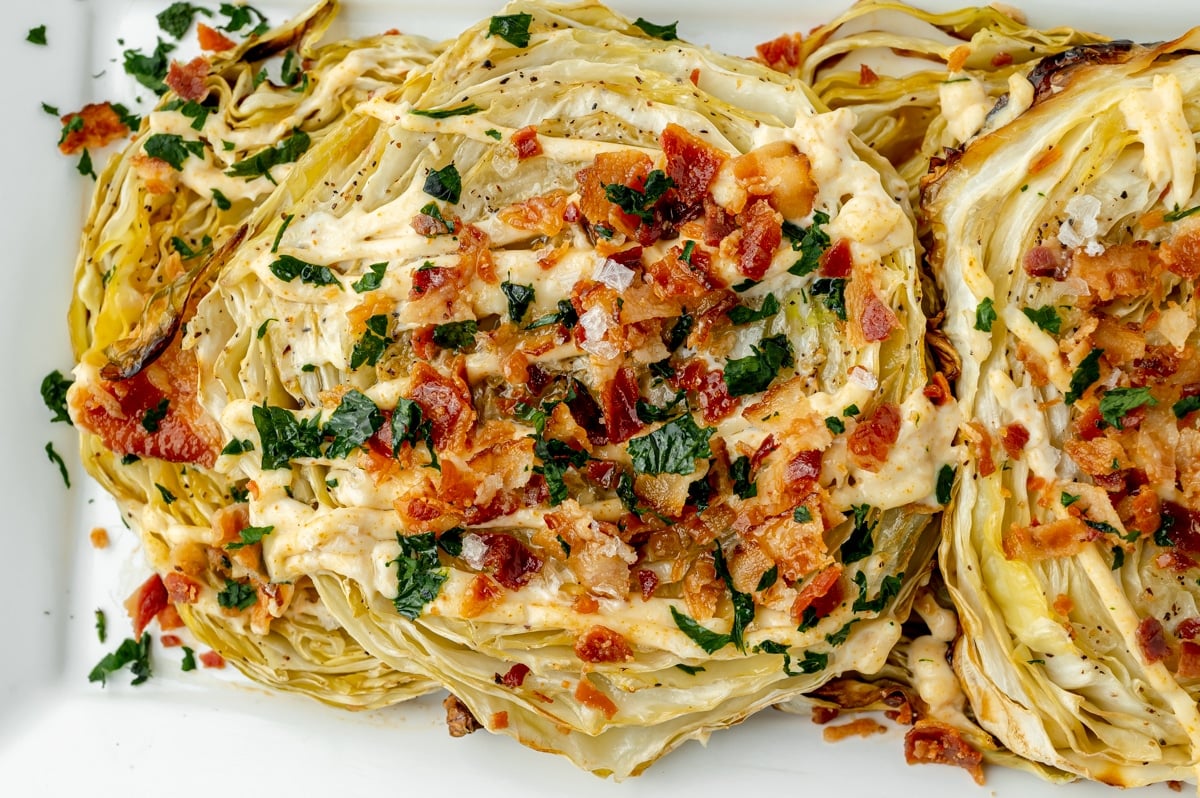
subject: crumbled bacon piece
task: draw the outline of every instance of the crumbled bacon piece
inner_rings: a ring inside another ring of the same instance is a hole
[[[1190,679],[1200,677],[1200,645],[1190,641],[1185,641],[1180,644],[1179,658],[1175,674],[1181,678]]]
[[[158,574],[154,574],[135,590],[125,602],[126,609],[133,623],[134,637],[139,638],[145,628],[168,604],[168,596],[162,580]]]
[[[194,604],[199,596],[200,585],[186,576],[171,571],[162,579],[169,599],[172,603]]]
[[[476,574],[468,586],[462,601],[461,614],[463,618],[475,618],[488,611],[503,595],[503,591],[501,587],[496,581],[485,574]]]
[[[97,549],[105,549],[109,544],[109,537],[106,529],[102,527],[94,527],[89,534],[89,539],[92,546]]]
[[[640,191],[644,186],[644,181],[654,166],[652,160],[644,153],[626,150],[614,152],[604,152],[597,155],[592,165],[580,170],[576,175],[580,193],[580,207],[584,215],[591,224],[604,224],[632,237],[641,225],[641,220],[637,217],[626,213],[608,199],[605,188],[609,185],[621,185]]]
[[[206,80],[210,70],[210,62],[204,56],[198,56],[186,65],[176,61],[172,61],[169,67],[165,82],[181,99],[199,102],[208,95],[209,91]]]
[[[837,707],[814,706],[812,710],[811,718],[813,723],[819,725],[824,725],[834,720],[840,716],[840,711]]]
[[[781,226],[783,217],[773,209],[767,200],[759,199],[750,204],[747,210],[741,215],[743,220],[742,235],[737,247],[738,271],[748,279],[761,280],[769,267],[782,240]]]
[[[1180,574],[1193,568],[1197,567],[1196,561],[1187,555],[1173,548],[1169,548],[1156,556],[1154,562],[1157,567],[1164,570],[1170,570]]]
[[[1159,247],[1159,254],[1166,267],[1173,273],[1188,280],[1193,280],[1200,275],[1200,226],[1193,223],[1177,232]]]
[[[844,568],[839,564],[833,564],[814,575],[807,581],[795,600],[791,609],[792,616],[799,622],[802,618],[805,610],[812,606],[819,617],[831,610],[833,606],[824,606],[829,603],[821,600],[836,592],[836,600],[840,602],[841,590],[837,587]]]
[[[490,570],[493,577],[502,585],[510,590],[516,591],[522,587],[541,569],[542,561],[520,542],[508,535],[496,533],[489,533],[481,535],[487,547],[483,560],[484,567]]]
[[[179,636],[171,634],[167,634],[160,637],[160,644],[165,648],[181,647],[183,641]]]
[[[785,33],[774,39],[756,46],[756,52],[758,56],[767,66],[785,73],[790,71],[798,66],[802,58],[802,47],[803,37],[798,33]]]
[[[543,151],[537,133],[536,125],[529,125],[514,132],[511,138],[511,143],[515,147],[519,160],[523,160],[540,155]]]
[[[866,63],[860,64],[859,79],[859,85],[866,87],[875,85],[879,80],[879,75],[872,70]]]
[[[499,711],[492,714],[492,721],[491,726],[492,730],[501,730],[507,728],[509,725],[509,717],[507,711]]]
[[[774,435],[770,434],[763,441],[750,458],[750,466],[752,471],[756,471],[763,461],[774,451],[779,448],[779,444],[775,439]]]
[[[1061,281],[1067,275],[1067,266],[1061,249],[1053,248],[1046,246],[1036,246],[1025,255],[1023,261],[1023,267],[1026,273],[1034,277],[1049,277]]]
[[[495,683],[514,689],[523,685],[525,679],[530,672],[530,668],[526,665],[522,663],[516,663],[502,676],[496,673],[494,679]]]
[[[1191,617],[1180,622],[1177,626],[1174,633],[1177,638],[1183,640],[1191,640],[1200,636],[1200,618],[1195,617]]]
[[[701,359],[697,358],[690,361],[677,372],[672,384],[677,388],[696,392],[702,418],[708,423],[714,423],[728,416],[737,406],[737,400],[730,395],[721,370],[709,370]]]
[[[534,232],[547,236],[557,235],[562,229],[565,222],[574,220],[566,218],[572,208],[578,214],[578,206],[572,204],[568,206],[566,193],[560,190],[556,190],[548,194],[536,196],[524,201],[509,206],[499,211],[498,215],[501,221],[510,226],[523,231]]]
[[[451,694],[444,699],[443,706],[446,712],[446,718],[447,728],[450,736],[456,738],[465,736],[482,728],[478,721],[467,706],[459,699]]]
[[[1143,656],[1148,663],[1160,662],[1170,654],[1165,632],[1160,622],[1155,617],[1146,617],[1140,622],[1136,631],[1136,637]]]
[[[425,361],[418,361],[412,371],[412,387],[410,398],[419,405],[425,418],[431,421],[433,444],[438,450],[447,449],[458,450],[463,447],[467,436],[474,426],[476,415],[469,388],[460,372],[450,376],[443,375]]]
[[[653,596],[659,582],[659,578],[655,572],[648,569],[639,569],[635,575],[639,584],[641,595],[644,601],[649,601]]]
[[[1091,291],[1086,303],[1107,302],[1117,298],[1143,296],[1155,288],[1165,267],[1153,246],[1147,240],[1112,245],[1099,255],[1091,255],[1084,251],[1074,251],[1071,256],[1070,275],[1081,278]]]
[[[947,69],[951,72],[958,72],[962,70],[971,53],[970,47],[966,45],[961,45],[952,50],[947,61]]]
[[[594,686],[585,675],[578,683],[574,695],[581,705],[595,709],[601,712],[610,720],[619,711],[617,705],[606,695]]]
[[[950,386],[945,375],[942,372],[938,371],[933,374],[931,383],[924,388],[923,393],[930,401],[935,406],[940,407],[950,400],[951,396]]]
[[[174,605],[168,603],[156,616],[160,629],[164,631],[179,629],[184,625],[182,619]]]
[[[82,118],[82,126],[77,130],[68,130],[59,145],[60,152],[67,155],[76,154],[85,148],[92,149],[102,147],[108,144],[127,133],[129,129],[109,102],[86,104],[79,112],[63,115],[60,120],[66,129],[76,118]]]
[[[865,298],[859,321],[865,341],[876,342],[886,340],[891,331],[901,326],[894,312],[872,292],[868,292]]]
[[[1188,554],[1200,554],[1200,513],[1173,501],[1167,500],[1162,502],[1161,508],[1163,525],[1168,531],[1169,536],[1177,549]]]
[[[820,256],[820,272],[822,276],[834,278],[845,278],[850,276],[853,268],[853,261],[849,241],[843,238],[839,238]]]
[[[636,404],[639,398],[637,378],[633,368],[624,366],[617,370],[612,380],[605,383],[602,395],[606,430],[609,443],[622,443],[637,434],[644,427],[636,412]]]
[[[201,653],[199,658],[203,667],[213,669],[223,669],[225,666],[225,659],[218,653],[212,650]]]
[[[1073,556],[1081,551],[1085,544],[1097,538],[1101,533],[1089,527],[1079,518],[1071,516],[1047,523],[1025,527],[1013,525],[1003,540],[1003,547],[1006,557],[1013,559],[1039,560],[1049,558]]]
[[[784,478],[786,482],[793,483],[814,482],[819,480],[822,462],[822,452],[818,450],[804,450],[793,456],[786,466]]]
[[[737,229],[737,222],[735,217],[710,198],[706,196],[703,201],[704,207],[704,219],[703,236],[705,244],[709,246],[717,246],[729,235]]]
[[[978,437],[979,441],[971,440],[971,448],[978,462],[980,476],[989,476],[995,472],[996,468],[992,453],[993,444],[991,435],[987,428],[980,422],[974,421],[968,424]]]
[[[1019,423],[1014,423],[1004,427],[1001,436],[1002,445],[1009,457],[1015,459],[1019,458],[1030,438],[1028,430]]]
[[[236,43],[218,31],[199,21],[197,25],[198,44],[202,50],[214,52],[223,52],[234,48]]]
[[[574,650],[581,661],[594,663],[605,662],[624,662],[633,660],[633,651],[623,636],[617,632],[601,625],[593,625],[575,640]]]
[[[584,469],[585,475],[588,480],[605,489],[612,490],[616,488],[621,474],[621,469],[615,462],[600,460],[589,460]]]
[[[918,721],[905,735],[905,751],[906,761],[910,764],[929,763],[953,765],[966,769],[977,784],[984,784],[984,779],[982,767],[983,755],[968,742],[956,728],[942,722],[926,718]]]
[[[666,126],[660,138],[667,165],[667,174],[673,181],[678,201],[685,209],[683,216],[675,221],[681,222],[704,215],[703,202],[718,171],[727,159],[726,155],[678,125],[671,123]]]
[[[410,223],[415,232],[426,237],[433,237],[450,233],[451,229],[450,225],[454,221],[435,217],[429,214],[423,213],[417,213],[412,219]]]
[[[823,730],[823,737],[826,742],[838,742],[853,736],[865,737],[886,732],[888,728],[871,718],[859,718],[847,723],[836,726],[828,727]]]
[[[494,261],[491,254],[489,236],[479,228],[470,224],[461,224],[457,226],[459,265],[461,274],[468,276],[476,275],[484,281],[494,285],[498,283]]]
[[[855,462],[861,467],[871,470],[878,470],[887,460],[893,446],[897,441],[901,424],[900,408],[894,403],[886,402],[879,405],[870,416],[862,420],[849,436],[848,447]]]
[[[996,68],[1000,68],[1011,65],[1013,62],[1013,56],[1007,52],[998,52],[991,59],[991,65]]]

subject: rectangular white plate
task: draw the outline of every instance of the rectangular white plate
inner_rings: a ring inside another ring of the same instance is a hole
[[[0,290],[0,339],[6,348],[0,418],[6,419],[0,463],[2,639],[0,661],[0,790],[6,795],[202,795],[270,793],[353,795],[366,793],[562,796],[681,794],[876,794],[1040,796],[1108,796],[1099,785],[1050,786],[1024,774],[990,769],[987,788],[976,788],[964,770],[904,765],[900,726],[878,737],[829,745],[805,719],[768,710],[736,729],[716,734],[707,748],[690,742],[639,778],[622,784],[601,781],[562,760],[483,733],[452,741],[445,731],[439,696],[372,713],[348,714],[208,671],[180,674],[178,651],[155,651],[156,678],[136,689],[115,678],[105,690],[86,682],[86,674],[106,650],[128,633],[120,600],[146,574],[112,504],[81,470],[72,429],[50,424],[37,389],[47,371],[71,367],[64,319],[80,225],[92,187],[54,147],[61,124],[39,108],[43,101],[69,112],[92,100],[124,101],[137,111],[132,82],[119,67],[123,48],[154,46],[155,16],[170,0],[42,0],[8,4],[0,57],[6,119],[0,130],[0,157],[8,174],[0,204],[3,286]],[[756,43],[831,19],[846,2],[692,0],[685,4],[615,0],[619,11],[657,21],[679,20],[681,36],[747,55]],[[1173,0],[1138,9],[1125,0],[1028,0],[1026,7],[1036,25],[1073,25],[1140,40],[1170,38],[1199,21],[1190,0]],[[347,0],[340,32],[363,33],[396,28],[433,37],[448,37],[501,7],[481,0]],[[68,462],[73,486],[68,493],[43,450],[49,440]],[[97,553],[87,543],[87,532],[97,524],[110,530],[117,545]],[[93,630],[93,610],[105,608],[112,628],[109,646],[100,645]],[[302,2],[258,3],[275,23],[303,8]],[[49,46],[26,44],[26,30],[45,23]],[[926,7],[946,9],[957,3],[927,0]]]

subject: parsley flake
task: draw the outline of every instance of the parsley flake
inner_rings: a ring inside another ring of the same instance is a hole
[[[436,346],[462,352],[475,346],[475,341],[478,330],[478,323],[474,320],[463,320],[465,321],[452,322],[435,326],[431,337]]]
[[[443,119],[463,115],[471,115],[483,110],[480,106],[473,103],[453,108],[437,110],[432,110],[410,109],[409,114],[435,119]]]
[[[397,564],[397,594],[393,601],[393,605],[399,614],[411,620],[416,619],[427,605],[436,599],[447,576],[447,569],[441,566],[438,557],[435,536],[432,532],[404,537],[397,532],[397,538],[400,548],[400,554],[388,564]]]
[[[70,484],[68,472],[65,462],[53,447],[53,443],[48,442],[45,446],[44,450],[49,460],[56,465],[63,480],[67,488],[70,488]]]
[[[1023,308],[1022,310],[1025,316],[1035,323],[1039,328],[1049,333],[1056,335],[1060,333],[1062,320],[1057,311],[1052,305],[1045,305],[1038,308]]]
[[[1092,350],[1081,362],[1074,372],[1070,381],[1069,390],[1064,399],[1067,405],[1071,405],[1081,397],[1091,385],[1099,379],[1099,359],[1105,350],[1096,348]]]
[[[239,531],[239,541],[229,543],[225,545],[226,549],[231,551],[240,549],[246,546],[262,542],[263,538],[275,530],[273,525],[267,526],[248,526]]]
[[[709,440],[716,429],[711,427],[698,428],[692,416],[688,414],[668,423],[648,434],[629,440],[627,449],[636,471],[643,474],[657,474],[668,473],[687,475],[695,472],[695,459],[712,457]]]
[[[1142,406],[1155,406],[1159,402],[1151,395],[1149,387],[1139,387],[1135,388],[1114,388],[1107,391],[1102,397],[1099,404],[1099,409],[1104,423],[1119,430],[1123,430],[1123,418],[1131,411]]]
[[[645,179],[642,191],[619,183],[604,184],[606,199],[618,206],[623,212],[638,217],[644,224],[652,224],[654,220],[653,213],[654,206],[675,183],[663,170],[655,170],[650,172]]]
[[[997,314],[994,307],[994,303],[992,297],[985,297],[978,305],[976,309],[974,329],[983,332],[991,332],[994,323],[997,318]]]
[[[759,309],[755,310],[744,305],[739,305],[726,312],[733,324],[738,325],[764,320],[777,314],[780,309],[780,305],[774,294],[768,294]]]
[[[292,459],[303,457],[312,458],[321,456],[322,435],[317,418],[298,418],[284,408],[264,405],[252,408],[252,416],[262,444],[262,469],[269,470],[288,467]]]
[[[529,28],[533,18],[529,13],[519,13],[513,15],[493,16],[489,23],[488,37],[498,36],[516,47],[526,47],[530,40]]]
[[[164,161],[177,171],[182,171],[184,161],[190,154],[202,159],[204,155],[204,144],[198,140],[185,140],[180,135],[157,133],[150,136],[145,142],[143,148],[147,155]]]
[[[137,641],[128,638],[123,641],[115,651],[106,655],[100,661],[88,674],[88,682],[99,682],[106,687],[107,677],[128,666],[133,676],[132,685],[140,685],[149,679],[152,674],[150,659],[150,649],[151,639],[145,631]]]
[[[868,521],[868,516],[872,508],[868,504],[853,505],[853,523],[851,533],[847,540],[841,545],[840,552],[844,564],[849,564],[861,560],[873,553],[874,547],[873,533],[878,521]]]
[[[666,41],[673,41],[678,39],[677,30],[678,21],[665,25],[660,25],[650,22],[639,16],[633,24],[648,35]]]
[[[225,587],[217,594],[218,603],[221,607],[243,611],[257,603],[258,598],[255,588],[247,583],[226,579]]]
[[[387,335],[389,318],[387,314],[378,314],[371,317],[366,321],[363,335],[355,345],[350,360],[350,369],[357,369],[364,365],[375,366],[388,345],[392,343],[392,339]]]
[[[286,282],[291,282],[298,278],[304,283],[318,286],[337,285],[341,287],[340,281],[328,267],[323,265],[312,264],[289,255],[282,255],[267,267],[278,278]]]
[[[434,198],[448,202],[453,205],[459,203],[462,188],[461,177],[454,163],[451,163],[445,167],[437,170],[430,170],[427,174],[423,187],[423,191]]]
[[[294,162],[307,151],[311,144],[311,139],[308,134],[298,129],[294,129],[292,134],[280,141],[272,147],[268,147],[247,158],[232,164],[225,174],[229,176],[240,177],[250,180],[260,176],[264,177],[272,183],[276,183],[270,171],[275,166]]]
[[[732,359],[727,362],[723,377],[730,395],[736,397],[757,393],[766,389],[777,375],[781,368],[793,366],[794,362],[791,345],[784,333],[767,338],[763,338],[757,346],[751,346],[753,354],[744,358]]]
[[[36,45],[47,45],[46,26],[47,25],[43,24],[30,29],[27,34],[26,41]]]
[[[535,300],[535,288],[531,285],[514,284],[508,281],[501,282],[501,288],[507,300],[509,316],[511,321],[515,324],[519,324],[525,316],[531,303]]]
[[[820,257],[831,244],[831,239],[822,227],[830,222],[830,216],[822,211],[814,211],[812,226],[803,229],[791,223],[785,222],[783,226],[783,233],[791,239],[792,250],[801,252],[800,258],[788,269],[789,273],[798,276],[803,276],[813,272],[820,266]]]
[[[360,293],[376,290],[380,287],[387,268],[388,262],[373,263],[367,267],[368,271],[357,281],[351,284],[351,286],[355,292]]]
[[[73,383],[73,379],[66,377],[57,369],[47,374],[41,382],[40,391],[42,399],[45,405],[53,414],[51,422],[64,422],[73,425],[68,413],[66,399],[67,391]]]

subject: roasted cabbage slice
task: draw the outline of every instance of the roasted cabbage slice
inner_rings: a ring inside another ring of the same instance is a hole
[[[963,8],[936,14],[902,3],[865,0],[801,39],[788,35],[758,47],[759,56],[772,65],[803,78],[829,108],[850,108],[858,116],[854,131],[866,143],[892,163],[910,186],[915,203],[919,180],[926,174],[931,158],[940,156],[945,148],[959,146],[981,127],[988,114],[1004,112],[995,103],[1002,95],[1015,106],[1028,83],[1023,77],[1038,60],[1078,45],[1108,41],[1105,37],[1067,28],[1044,30],[1031,27],[1017,10],[995,6]]]
[[[1118,43],[1077,48],[1049,59],[1034,69],[1030,106],[949,157],[925,187],[924,204],[933,232],[932,262],[947,305],[944,328],[964,358],[957,395],[974,431],[973,455],[947,513],[939,562],[964,626],[953,660],[978,721],[1016,753],[1073,774],[1123,786],[1196,777],[1200,736],[1200,622],[1198,420],[1200,375],[1195,280],[1200,271],[1196,140],[1200,125],[1200,36],[1194,33],[1155,48]]]
[[[247,524],[273,529],[262,541],[265,569],[274,583],[311,579],[324,605],[368,652],[400,670],[411,668],[450,689],[484,726],[602,774],[634,775],[684,739],[699,738],[851,669],[872,673],[884,665],[938,539],[930,519],[958,464],[956,411],[940,388],[927,389],[913,228],[901,179],[853,137],[851,114],[825,111],[802,83],[759,65],[654,37],[598,4],[559,6],[517,2],[468,31],[399,91],[364,103],[304,159],[248,224],[245,240],[214,258],[215,285],[199,302],[182,350],[200,364],[199,400],[226,440],[249,443],[215,465],[228,479],[252,483]]]
[[[260,573],[254,546],[234,553],[224,550],[237,507],[250,487],[214,470],[223,444],[220,430],[196,402],[196,359],[181,348],[179,333],[208,279],[206,266],[215,249],[230,245],[241,224],[291,170],[306,148],[325,137],[349,108],[402,81],[410,69],[431,62],[435,48],[424,39],[390,34],[351,42],[318,43],[338,8],[327,0],[286,25],[207,59],[173,67],[183,78],[167,78],[189,96],[168,91],[125,149],[102,172],[83,234],[69,319],[77,366],[69,403],[82,437],[82,463],[118,501],[125,519],[139,534],[151,566],[164,578],[185,622],[199,639],[258,680],[354,709],[389,704],[433,689],[429,681],[384,665],[366,653],[321,606],[310,583],[274,587],[261,578],[261,599],[250,614],[230,615],[210,593],[195,591],[201,582],[220,589],[233,574]]]

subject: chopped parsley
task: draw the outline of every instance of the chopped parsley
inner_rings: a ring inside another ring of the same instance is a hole
[[[425,606],[436,599],[447,576],[447,570],[440,565],[434,532],[406,537],[397,533],[400,550],[398,557],[390,562],[397,565],[397,594],[393,601],[394,607],[399,614],[411,620],[418,618]]]
[[[440,170],[430,170],[427,174],[423,187],[423,191],[434,198],[448,202],[453,205],[459,202],[462,188],[460,175],[453,162]]]
[[[226,579],[225,587],[217,594],[218,603],[221,607],[243,611],[257,603],[257,593],[254,587],[247,583]]]
[[[198,140],[185,140],[180,135],[157,133],[150,136],[144,143],[144,149],[147,155],[164,161],[177,171],[182,171],[183,161],[191,154],[198,158],[203,158],[204,152],[204,144]]]
[[[172,237],[170,241],[173,248],[185,260],[190,260],[211,252],[212,241],[210,236],[206,235],[201,240],[199,249],[194,249],[183,239],[177,236]]]
[[[737,293],[743,293],[759,284],[760,281],[749,279],[746,279],[730,287]]]
[[[317,286],[341,285],[336,275],[326,266],[309,263],[290,255],[281,255],[267,267],[278,278],[286,282],[291,282],[299,278],[301,282]]]
[[[357,369],[364,365],[375,366],[383,353],[392,340],[387,334],[389,321],[388,314],[378,314],[371,317],[366,321],[364,333],[355,345],[350,360],[350,369]]]
[[[852,606],[852,612],[869,612],[880,613],[899,593],[902,583],[903,574],[897,575],[888,575],[883,578],[878,595],[869,601],[866,597],[867,593],[866,574],[860,571],[855,574],[853,581],[859,587],[859,595],[855,600]]]
[[[1138,387],[1136,388],[1114,388],[1109,390],[1104,394],[1099,403],[1099,409],[1105,424],[1112,426],[1119,430],[1123,430],[1123,418],[1130,412],[1139,407],[1157,405],[1157,400],[1151,395],[1149,387]]]
[[[827,309],[835,313],[838,318],[843,321],[847,321],[847,312],[845,302],[845,289],[847,280],[843,278],[818,278],[812,285],[811,290],[812,296],[822,296],[822,302]]]
[[[474,320],[463,320],[465,321],[452,322],[435,326],[432,336],[432,340],[437,346],[454,350],[459,352],[472,348],[475,344],[476,336],[478,332],[478,323]]]
[[[269,170],[278,165],[294,162],[311,146],[311,138],[304,132],[295,128],[292,134],[271,147],[265,148],[252,156],[232,164],[224,174],[235,177],[243,177],[249,180],[259,176],[266,177],[271,183],[275,182]]]
[[[794,362],[791,345],[784,333],[767,338],[763,338],[757,346],[752,346],[753,354],[747,357],[728,360],[723,377],[731,397],[737,397],[757,393],[766,389],[777,375],[781,368],[793,366]]]
[[[1200,205],[1184,210],[1178,208],[1163,215],[1164,222],[1172,223],[1183,219],[1200,212]]]
[[[1074,372],[1070,381],[1069,390],[1065,396],[1066,405],[1071,405],[1081,397],[1091,385],[1099,379],[1099,360],[1104,350],[1098,348],[1092,350],[1081,362]]]
[[[90,176],[93,180],[97,179],[89,149],[84,148],[76,167],[79,174],[83,176]]]
[[[424,418],[420,406],[411,399],[402,398],[397,401],[391,420],[391,428],[393,443],[393,455],[398,458],[401,451],[401,444],[406,442],[413,447],[420,440],[424,440],[431,457],[430,467],[441,470],[432,438],[432,422]]]
[[[687,240],[679,257],[679,260],[684,262],[691,266],[691,260],[695,247],[696,242],[692,240]]]
[[[525,316],[531,303],[535,300],[535,288],[531,285],[524,285],[505,281],[501,283],[501,288],[507,300],[509,317],[514,324],[519,324]]]
[[[628,443],[627,449],[636,472],[644,474],[657,474],[668,473],[687,475],[695,472],[695,459],[712,457],[709,440],[716,429],[709,427],[699,428],[689,413],[665,424],[649,434],[631,439]]]
[[[1114,546],[1112,549],[1113,559],[1111,570],[1115,571],[1119,569],[1124,565],[1125,557],[1125,553],[1122,547],[1118,546]]]
[[[253,23],[255,17],[258,21],[254,28],[248,32],[247,36],[260,36],[269,29],[269,24],[265,15],[250,5],[226,3],[220,3],[220,13],[228,17],[228,23],[220,28],[228,32],[239,32],[243,28]]]
[[[1155,532],[1153,537],[1155,544],[1164,547],[1174,547],[1176,544],[1171,534],[1176,523],[1175,517],[1167,513],[1161,514],[1160,526]]]
[[[833,646],[837,646],[842,644],[847,640],[852,627],[856,623],[860,620],[856,618],[851,620],[844,625],[837,631],[826,635],[825,638],[828,643]]]
[[[445,219],[436,202],[429,202],[420,209],[419,213],[428,216],[445,227],[445,233],[455,233],[455,222],[451,219]],[[427,236],[431,238],[443,234],[436,231]]]
[[[68,121],[63,123],[58,144],[61,145],[67,140],[71,133],[78,132],[83,129],[84,121],[81,115],[75,114],[69,116]]]
[[[149,679],[152,674],[150,659],[150,649],[151,639],[148,633],[143,632],[142,636],[137,640],[126,638],[115,651],[104,656],[88,675],[88,682],[100,682],[104,687],[109,676],[128,666],[133,676],[132,685],[140,685]]]
[[[164,81],[169,67],[169,54],[175,49],[174,45],[159,39],[152,54],[147,55],[138,50],[131,49],[123,51],[123,67],[125,72],[136,79],[142,85],[158,95],[164,94],[168,90]]]
[[[248,439],[238,439],[234,438],[221,450],[220,454],[236,456],[254,450],[254,443]]]
[[[853,524],[851,533],[847,540],[841,545],[840,552],[844,564],[849,564],[860,560],[872,554],[874,549],[873,532],[878,522],[868,522],[868,516],[872,508],[868,504],[853,505]]]
[[[493,16],[489,23],[488,36],[498,36],[516,47],[526,47],[530,39],[529,28],[533,18],[529,13],[520,13],[512,15]]]
[[[643,423],[650,423],[669,420],[680,413],[689,411],[686,401],[687,396],[686,391],[678,391],[673,399],[662,407],[656,406],[640,398],[636,401],[635,408],[637,416]],[[682,402],[683,408],[679,407]]]
[[[155,483],[155,487],[158,491],[164,503],[169,506],[176,501],[176,496],[164,486],[158,483]]]
[[[690,675],[695,675],[706,670],[703,666],[692,666],[680,663],[675,665],[675,667]]]
[[[1067,493],[1064,490],[1061,494],[1060,501],[1063,507],[1068,507],[1076,502],[1080,500],[1081,496]]]
[[[184,102],[176,100],[166,105],[163,110],[177,110],[184,116],[192,119],[191,129],[201,131],[207,118],[211,111],[209,107],[197,102],[191,100]]]
[[[214,202],[220,211],[229,210],[232,206],[231,201],[218,189],[212,187],[211,192]]]
[[[163,11],[157,14],[156,18],[160,29],[177,39],[183,38],[198,13],[203,14],[208,17],[212,17],[212,12],[205,8],[193,5],[188,2],[174,2]]]
[[[265,335],[270,323],[277,320],[273,318],[268,318],[260,324],[256,331],[256,339],[261,340]]]
[[[768,294],[759,309],[755,310],[744,305],[739,305],[728,311],[727,315],[734,325],[739,325],[764,320],[777,314],[780,309],[780,305],[774,294]]]
[[[822,211],[814,211],[812,224],[809,228],[803,229],[791,223],[784,222],[783,233],[791,239],[792,250],[801,252],[799,259],[787,270],[791,275],[802,276],[812,273],[819,267],[821,254],[832,244],[829,235],[821,228],[830,222],[830,216]]]
[[[1057,311],[1052,305],[1044,305],[1038,308],[1022,308],[1024,315],[1037,325],[1041,329],[1049,333],[1056,335],[1060,333],[1062,320]]]
[[[935,493],[937,502],[943,506],[948,504],[950,500],[955,479],[955,470],[951,465],[947,464],[942,466],[938,473]]]
[[[560,324],[569,329],[574,327],[578,322],[578,315],[569,299],[558,300],[556,312],[539,318],[528,325],[525,329],[530,330],[555,324]]]
[[[380,287],[387,268],[387,262],[380,262],[367,266],[368,271],[357,281],[351,284],[352,289],[358,293],[364,293],[369,291],[376,290]]]
[[[66,377],[57,369],[47,374],[43,379],[40,386],[41,397],[45,405],[53,414],[51,422],[65,422],[73,425],[67,410],[66,397],[68,390],[73,383],[73,379]]]
[[[793,520],[798,523],[809,523],[814,519],[811,510],[806,505],[802,505],[794,509],[793,516]]]
[[[487,129],[484,134],[496,140],[502,140],[502,134],[498,130],[494,129]]]
[[[70,489],[70,484],[68,471],[64,461],[54,448],[52,443],[48,442],[44,449],[49,460],[56,465],[64,482],[66,487]]]
[[[860,414],[860,410],[856,404],[851,404],[844,408],[842,413],[843,417],[854,417]]]
[[[94,624],[98,639],[102,643],[106,642],[107,636],[107,632],[106,615],[102,609],[96,609],[94,612]]]
[[[187,646],[182,646],[183,658],[181,662],[181,670],[185,672],[193,671],[197,667],[193,649]]]
[[[289,467],[292,459],[303,457],[315,458],[321,456],[322,436],[318,418],[298,418],[286,409],[264,405],[252,408],[252,415],[262,446],[262,469],[269,470]]]
[[[170,400],[164,397],[155,407],[147,409],[144,413],[141,420],[141,425],[145,431],[152,434],[159,431],[161,421],[165,418],[169,410]]]
[[[294,218],[294,214],[287,214],[284,218],[277,232],[272,244],[270,251],[273,254],[277,253],[278,248],[281,242],[283,236],[286,230],[290,225]]]
[[[733,481],[733,488],[736,495],[743,500],[755,497],[758,493],[756,483],[751,477],[751,465],[750,458],[743,455],[734,460],[730,467],[730,475]]]
[[[551,506],[557,506],[568,498],[568,491],[563,479],[569,467],[580,468],[587,464],[589,457],[586,451],[575,449],[563,441],[538,437],[534,445],[534,453],[541,460],[542,465],[533,467],[534,472],[543,475],[546,482]]]
[[[677,30],[678,21],[665,25],[660,25],[650,22],[639,16],[633,24],[648,35],[666,41],[673,41],[678,39]]]
[[[355,449],[363,446],[366,442],[384,423],[384,415],[369,397],[357,390],[351,390],[343,396],[338,406],[321,428],[322,435],[331,439],[326,452],[327,457],[337,459],[348,457]]]
[[[469,115],[477,113],[483,109],[477,105],[472,103],[453,108],[438,110],[433,110],[411,109],[409,113],[415,115],[435,119],[443,119],[463,115]]]
[[[47,45],[46,25],[44,24],[31,28],[28,32],[25,40],[36,45]]]
[[[240,540],[236,542],[232,542],[225,545],[226,549],[231,551],[240,549],[246,546],[261,543],[264,537],[265,537],[275,530],[273,525],[266,526],[249,526],[242,529],[239,533]]]
[[[763,573],[755,588],[756,592],[761,592],[769,589],[778,581],[778,565],[773,565],[768,570]]]
[[[1182,419],[1190,413],[1200,410],[1200,395],[1194,395],[1192,396],[1185,396],[1172,405],[1172,411],[1177,418]]]
[[[650,172],[645,179],[642,191],[619,183],[604,184],[606,199],[618,206],[624,213],[638,217],[645,224],[653,223],[653,207],[675,183],[663,170],[655,170]]]
[[[676,626],[704,651],[711,654],[732,642],[732,636],[714,632],[704,627],[689,616],[671,606],[670,611]]]
[[[845,430],[845,423],[839,418],[835,416],[829,416],[824,419],[825,426],[835,435],[843,433]]]
[[[994,303],[992,297],[985,297],[978,305],[976,309],[974,328],[979,331],[986,332],[991,332],[994,323],[997,318],[997,314],[994,307]]]
[[[60,111],[58,107],[52,106],[45,102],[42,102],[41,105],[42,110],[49,115],[57,117],[60,116]]]
[[[669,351],[674,351],[680,347],[686,340],[694,325],[694,318],[685,307],[680,316],[672,327],[668,334],[666,345]]]
[[[755,611],[753,596],[748,593],[739,592],[735,587],[722,549],[719,540],[714,545],[713,557],[716,574],[723,580],[730,593],[734,613],[730,636],[730,640],[739,651],[745,652],[744,631],[754,619]]]

